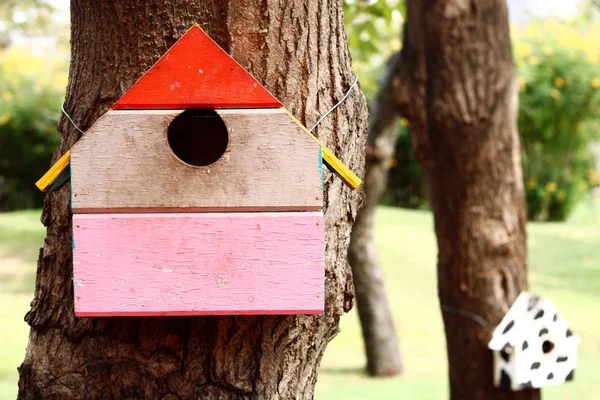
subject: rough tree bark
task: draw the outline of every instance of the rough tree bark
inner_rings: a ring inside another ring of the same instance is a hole
[[[20,368],[19,399],[139,399],[312,399],[320,360],[327,344],[338,332],[339,317],[352,306],[351,274],[346,262],[348,236],[360,199],[360,193],[352,193],[337,179],[327,173],[325,180],[327,251],[326,292],[326,313],[322,316],[295,316],[174,318],[75,318],[73,314],[73,293],[71,277],[71,228],[68,185],[47,196],[41,221],[47,226],[47,236],[39,257],[35,296],[26,319],[32,328],[25,359]],[[107,2],[72,0],[72,58],[65,108],[83,129],[88,128],[195,21],[241,64],[248,69],[297,116],[308,124],[312,123],[346,92],[353,78],[343,25],[342,5],[336,0],[287,2],[236,0],[225,1],[159,0]],[[319,127],[318,134],[342,160],[362,175],[367,112],[364,98],[357,89],[340,108]],[[63,139],[57,155],[67,150],[79,138],[76,130],[63,118],[60,123]]]
[[[366,167],[364,187],[365,193],[365,202],[359,211],[351,235],[348,257],[352,269],[356,300],[363,336],[369,374],[376,376],[392,376],[402,373],[402,361],[393,319],[386,294],[380,265],[374,240],[374,222],[376,208],[385,189],[390,162],[396,144],[398,115],[393,99],[392,82],[399,58],[397,54],[389,60],[380,83],[380,87],[371,104],[369,119],[369,133],[366,154]]]
[[[509,392],[494,388],[492,382],[492,355],[487,346],[493,327],[499,322],[520,291],[527,289],[525,207],[517,124],[518,95],[515,84],[506,2],[502,0],[409,0],[401,64],[398,68],[395,95],[400,113],[409,119],[411,135],[419,158],[427,171],[438,246],[438,287],[446,334],[449,365],[451,399],[540,399],[540,392],[536,390]],[[478,317],[489,323],[477,323]]]

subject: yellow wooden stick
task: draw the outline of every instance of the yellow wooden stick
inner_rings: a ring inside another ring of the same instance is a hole
[[[42,191],[45,192],[54,185],[53,184],[56,180],[63,172],[69,165],[70,161],[70,149],[36,182],[36,186]]]
[[[323,155],[323,158],[329,169],[336,173],[344,182],[348,186],[352,189],[357,189],[363,181],[347,167],[327,148],[325,144],[316,137],[285,108],[282,108],[301,128],[321,146]]]

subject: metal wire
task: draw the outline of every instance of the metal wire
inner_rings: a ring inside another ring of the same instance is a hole
[[[355,85],[358,83],[358,77],[357,75],[354,81],[346,93],[340,101],[336,104],[322,116],[320,118],[309,130],[311,132],[329,115],[347,99]]]
[[[85,134],[85,132],[81,130],[66,111],[64,107],[64,101],[61,105],[61,108],[62,112],[65,116],[75,128],[76,129],[82,134]]]
[[[441,305],[441,308],[444,312],[448,312],[454,314],[463,316],[468,318],[479,324],[481,326],[485,328],[490,329],[494,328],[494,326],[480,316],[474,313],[461,309],[450,306],[445,305]]]

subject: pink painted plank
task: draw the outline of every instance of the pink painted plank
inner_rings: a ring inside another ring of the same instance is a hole
[[[243,213],[79,214],[73,215],[75,313],[79,316],[206,315],[243,314],[316,314],[324,312],[324,233],[322,212],[284,212],[280,213]]]

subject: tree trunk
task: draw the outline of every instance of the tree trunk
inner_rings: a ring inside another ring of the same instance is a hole
[[[68,184],[47,196],[41,221],[47,226],[47,236],[39,258],[35,296],[26,319],[32,329],[25,359],[20,369],[19,399],[139,399],[312,399],[320,360],[327,344],[337,333],[340,316],[352,306],[351,272],[346,262],[347,240],[361,194],[352,192],[329,173],[325,178],[326,222],[326,312],[323,316],[191,317],[152,318],[75,318],[73,312],[71,228]],[[86,129],[195,22],[280,99],[292,113],[308,124],[312,123],[345,93],[353,78],[343,25],[342,7],[339,1],[252,2],[245,0],[216,1],[162,0],[103,2],[87,0],[72,0],[72,59],[65,108],[82,129]],[[319,135],[342,160],[362,176],[367,111],[364,97],[355,90],[342,106],[320,125]],[[57,156],[63,153],[78,140],[77,131],[63,118],[60,123],[63,139]]]
[[[398,132],[397,113],[393,97],[391,84],[399,58],[397,53],[388,63],[385,73],[370,110],[369,125],[369,137],[366,156],[365,191],[365,203],[359,211],[352,231],[348,256],[352,269],[356,300],[364,340],[367,362],[367,371],[373,376],[392,376],[402,373],[402,361],[394,324],[386,293],[374,239],[374,220],[376,208],[385,189],[391,156],[393,155]]]
[[[451,399],[540,399],[540,392],[536,390],[509,392],[493,387],[492,352],[486,347],[492,332],[519,293],[527,288],[525,206],[517,125],[518,98],[515,82],[506,3],[502,0],[431,0],[425,1],[409,0],[402,58],[402,64],[399,68],[396,96],[400,112],[410,120],[411,133],[417,154],[428,174],[438,247],[438,287],[447,340]]]
[[[518,93],[515,83],[506,1],[502,0],[475,0],[468,2],[453,0],[437,1],[428,1],[423,23],[428,96],[427,111],[433,162],[431,177],[431,198],[439,251],[438,266],[438,287],[447,340],[451,393],[452,399],[536,399],[540,393],[534,390],[512,393],[492,387],[492,352],[486,347],[493,328],[479,325],[474,319],[463,316],[466,311],[497,325],[519,293],[527,288],[526,251],[526,216],[517,124]]]

